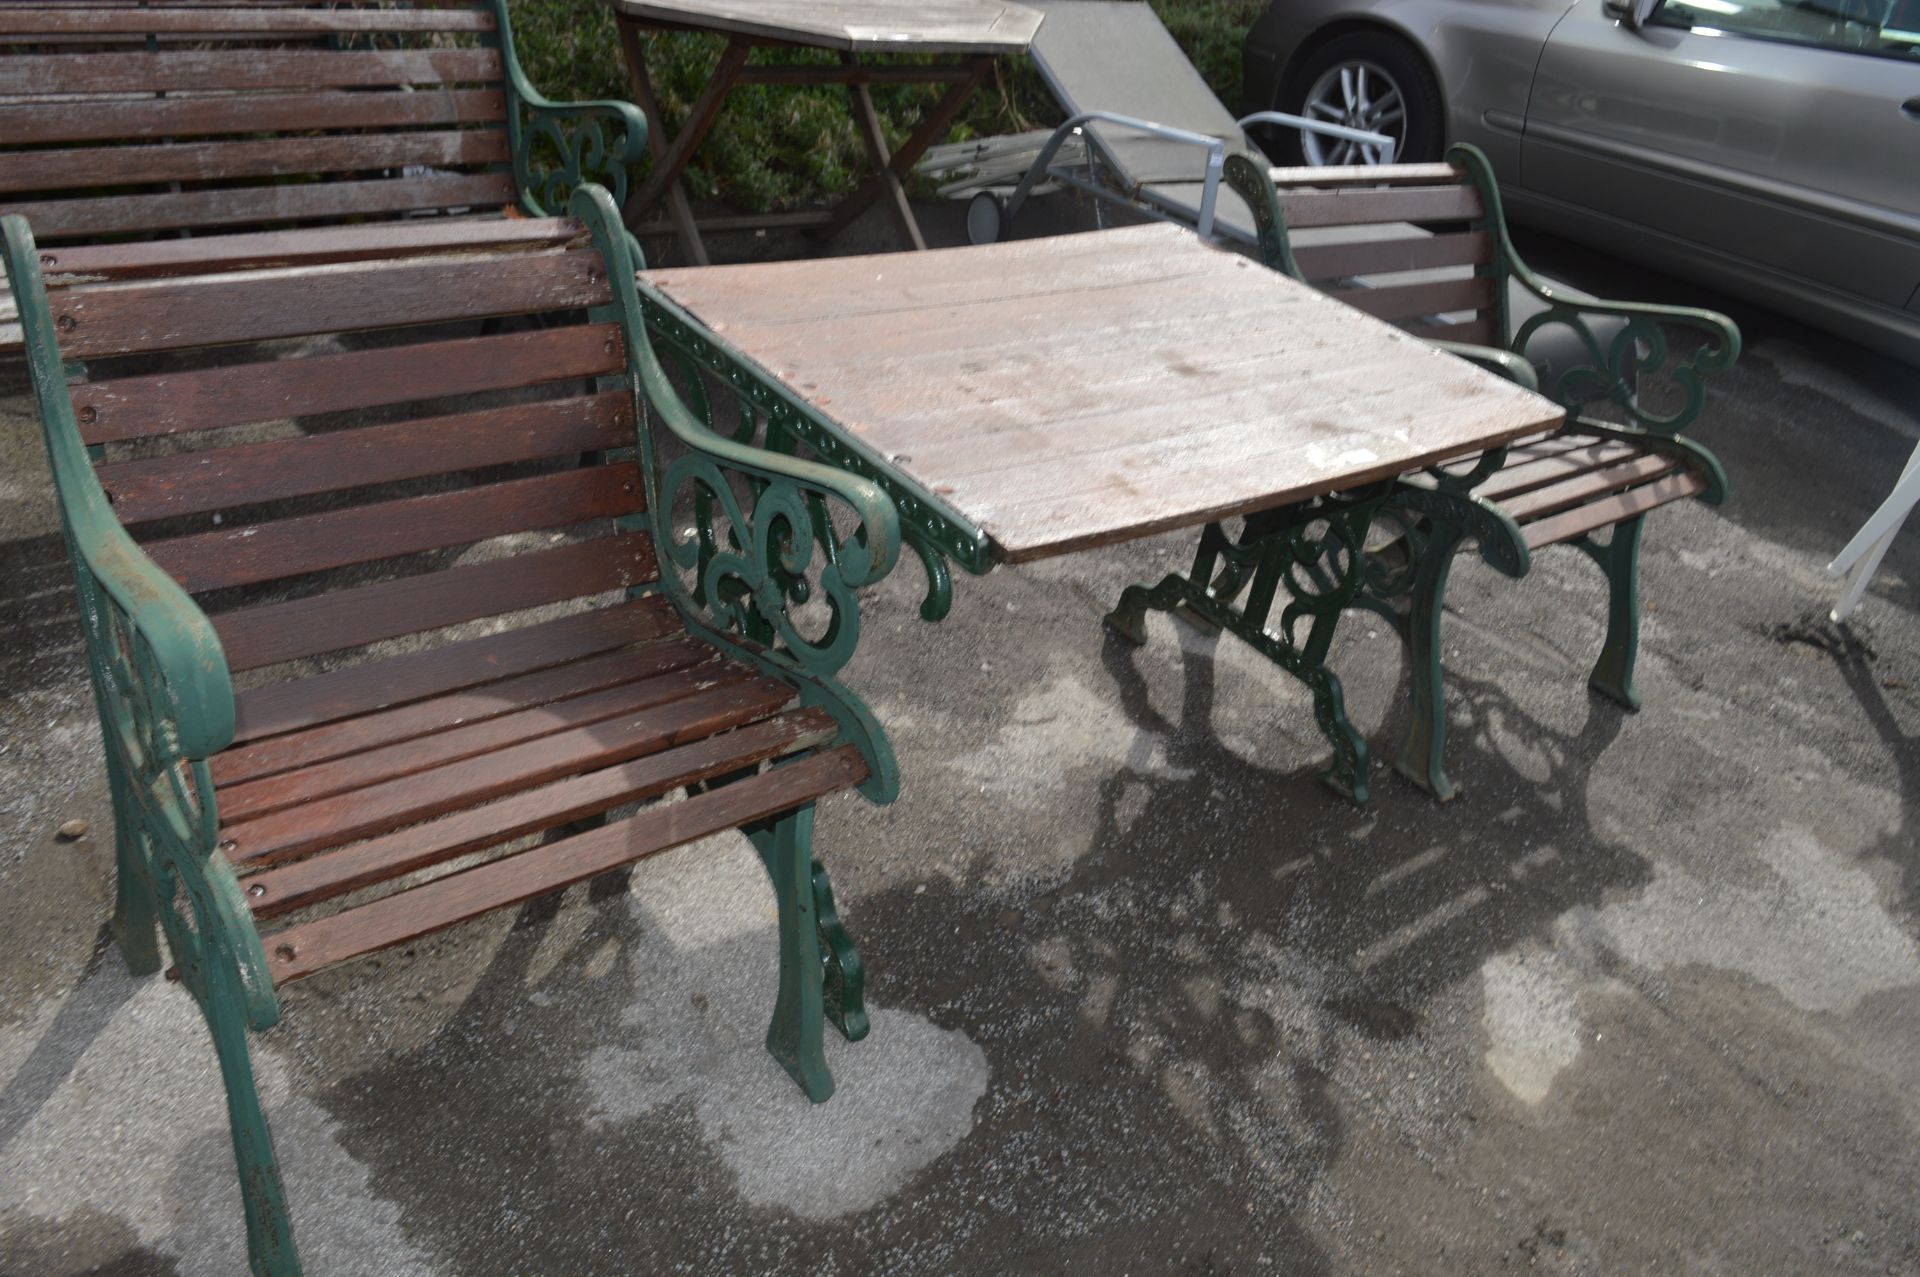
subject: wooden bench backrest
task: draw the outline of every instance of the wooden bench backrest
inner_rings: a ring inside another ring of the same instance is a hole
[[[1488,273],[1465,274],[1460,268],[1480,268],[1493,262],[1494,238],[1480,223],[1486,216],[1485,201],[1469,176],[1445,164],[1276,169],[1269,171],[1284,219],[1297,275],[1341,300],[1430,339],[1501,345],[1501,319],[1495,279]],[[1435,280],[1409,274],[1446,269],[1454,277]],[[1333,242],[1320,242],[1327,227],[1350,231]]]
[[[281,677],[310,672],[305,661],[413,635],[434,634],[490,617],[535,622],[572,600],[618,603],[627,589],[658,578],[652,546],[644,529],[645,485],[635,459],[634,398],[623,379],[626,353],[618,325],[585,320],[581,310],[610,303],[606,271],[578,223],[560,222],[553,241],[512,251],[84,286],[49,295],[62,356],[88,362],[88,378],[69,385],[77,423],[116,514],[153,558],[208,610],[235,675],[282,665]],[[480,331],[482,318],[505,319],[498,331]]]
[[[497,14],[489,0],[457,0],[398,9],[382,3],[304,4],[246,0],[214,6],[189,0],[153,0],[152,4],[0,2],[0,213],[24,214],[42,243],[388,217],[423,211],[496,211],[516,200],[506,120],[508,104]]]

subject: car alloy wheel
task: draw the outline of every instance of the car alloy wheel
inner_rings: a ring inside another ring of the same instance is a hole
[[[1406,99],[1403,90],[1391,75],[1376,62],[1356,58],[1330,66],[1309,86],[1301,113],[1306,117],[1392,137],[1392,148],[1302,132],[1299,143],[1306,162],[1311,165],[1373,165],[1391,163],[1403,148],[1406,134]]]

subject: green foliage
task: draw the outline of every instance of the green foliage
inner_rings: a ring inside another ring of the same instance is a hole
[[[865,157],[842,90],[743,85],[733,91],[718,121],[688,168],[688,191],[695,200],[714,199],[753,212],[792,208],[848,191],[865,171]],[[519,57],[537,89],[558,100],[632,97],[614,23],[605,0],[510,0]],[[1239,103],[1243,36],[1267,0],[1152,0],[1154,9],[1229,107]],[[1045,126],[1057,122],[1061,114],[1026,59],[1005,59],[971,102],[949,136],[956,140]],[[648,71],[667,118],[678,125],[703,89],[722,48],[720,38],[696,34],[651,32],[644,37]],[[875,87],[873,96],[894,144],[903,139],[939,98],[940,86]],[[808,60],[831,61],[833,54],[809,50]]]
[[[1242,52],[1248,30],[1267,7],[1270,0],[1152,0],[1154,10],[1221,101],[1237,114],[1243,110]]]

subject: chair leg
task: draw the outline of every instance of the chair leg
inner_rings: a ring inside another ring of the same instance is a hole
[[[1395,769],[1443,802],[1451,800],[1457,792],[1444,769],[1446,715],[1441,636],[1444,596],[1453,558],[1465,532],[1433,523],[1430,537],[1421,549],[1406,621],[1407,658],[1409,671],[1410,713],[1408,729]]]
[[[226,1090],[230,1127],[246,1222],[250,1270],[254,1277],[298,1277],[301,1271],[277,1161],[267,1123],[259,1102],[247,1041],[246,1013],[235,973],[230,969],[208,971],[204,1012],[209,1023]]]
[[[135,824],[129,819],[121,782],[110,768],[109,777],[114,811],[116,852],[116,905],[112,920],[112,934],[130,973],[135,976],[152,975],[161,969],[161,956],[158,943],[158,917],[150,883],[145,873]]]
[[[809,805],[776,819],[763,835],[753,839],[772,882],[778,905],[780,971],[778,997],[766,1041],[768,1050],[816,1104],[832,1096],[835,1086],[825,1061],[823,1045],[824,1007],[823,968],[811,849],[814,808]]]
[[[1644,516],[1637,516],[1616,525],[1605,547],[1586,546],[1608,577],[1610,592],[1608,631],[1603,649],[1589,681],[1589,687],[1635,712],[1642,705],[1634,680],[1641,614],[1638,577],[1638,559]]]

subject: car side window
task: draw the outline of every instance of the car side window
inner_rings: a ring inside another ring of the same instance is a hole
[[[1920,61],[1920,0],[1667,0],[1651,19],[1654,23],[1700,32],[1806,45],[1842,52]]]

